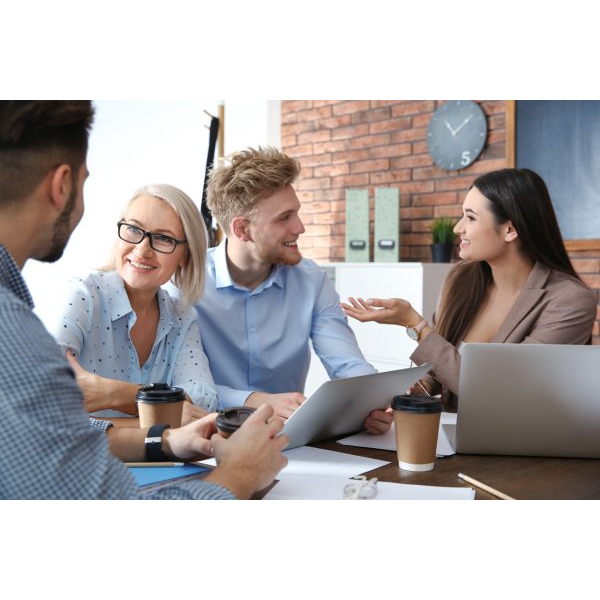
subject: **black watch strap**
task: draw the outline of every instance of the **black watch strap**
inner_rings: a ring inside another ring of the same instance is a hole
[[[150,427],[145,438],[145,450],[146,460],[150,462],[154,462],[167,461],[168,459],[162,451],[162,438],[164,431],[171,426],[167,424],[158,424]]]

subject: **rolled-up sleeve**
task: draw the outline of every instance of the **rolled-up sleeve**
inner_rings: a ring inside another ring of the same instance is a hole
[[[322,285],[313,312],[311,335],[314,349],[325,367],[328,374],[331,379],[347,378],[375,373],[376,369],[366,361],[359,347],[355,336],[340,306],[340,299],[327,275],[322,274]]]

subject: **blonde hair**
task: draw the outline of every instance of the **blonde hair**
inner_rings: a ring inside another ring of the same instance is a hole
[[[248,148],[231,155],[222,163],[211,171],[207,188],[207,204],[213,215],[226,232],[230,233],[230,222],[237,216],[250,217],[258,201],[269,196],[277,190],[293,183],[297,179],[301,168],[299,162],[273,147],[259,147],[258,149]]]
[[[198,208],[191,198],[177,187],[167,184],[151,184],[139,188],[129,200],[121,214],[121,220],[125,216],[131,204],[141,196],[147,196],[164,201],[173,209],[180,219],[184,230],[184,236],[187,242],[186,254],[187,262],[184,267],[178,266],[170,281],[180,290],[179,304],[184,308],[197,302],[203,293],[204,285],[206,257],[208,245],[206,228],[202,217]],[[112,262],[102,270],[114,270],[115,266],[114,256]]]

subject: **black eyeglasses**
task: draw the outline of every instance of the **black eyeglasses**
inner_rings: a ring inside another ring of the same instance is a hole
[[[117,223],[119,238],[129,243],[139,244],[148,236],[151,248],[162,253],[173,253],[178,245],[187,243],[187,240],[178,240],[170,236],[158,233],[146,231],[134,225],[121,221]]]

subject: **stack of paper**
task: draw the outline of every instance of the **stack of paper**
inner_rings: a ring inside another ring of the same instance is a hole
[[[340,477],[324,477],[305,475],[294,475],[283,479],[276,484],[265,497],[266,500],[341,500],[343,496],[343,489],[351,480]],[[475,496],[475,492],[472,488],[427,486],[384,482],[377,482],[376,486],[378,490],[374,500],[472,500]]]
[[[307,499],[319,500],[342,499],[344,487],[351,482],[350,478],[388,464],[383,461],[305,446],[284,452],[289,462],[287,467],[283,469],[277,477],[279,481],[264,498],[268,500]],[[375,498],[380,500],[393,499],[420,499],[467,500],[474,499],[475,492],[470,488],[456,488],[377,482],[378,493]]]

